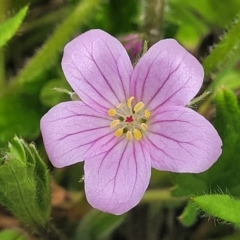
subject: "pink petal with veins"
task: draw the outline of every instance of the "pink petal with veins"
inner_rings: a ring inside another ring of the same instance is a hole
[[[129,210],[138,204],[148,186],[151,172],[151,165],[149,153],[144,145],[140,142],[126,141],[123,138],[121,141],[108,151],[85,161],[84,167],[85,179],[85,191],[88,202],[94,207],[103,211],[119,215]]]
[[[201,65],[194,56],[193,56],[176,41],[172,39],[168,39],[160,41],[151,47],[142,57],[135,67],[131,81],[131,94],[136,97],[136,101],[143,101],[148,109],[152,112],[161,106],[185,106],[190,102],[198,92],[203,82],[204,73]]]
[[[217,132],[211,124],[202,116],[191,109],[184,107],[169,107],[161,108],[161,110],[156,115],[152,117],[149,130],[147,137],[147,142],[149,147],[152,160],[152,167],[161,170],[176,172],[182,172],[197,173],[205,171],[213,165],[221,154],[222,150],[221,151],[222,142]]]
[[[133,67],[126,51],[119,41],[107,33],[100,30],[91,30],[81,35],[74,39],[65,46],[62,62],[62,67],[67,80],[73,89],[86,104],[90,106],[93,105],[95,109],[106,112],[106,110],[115,106],[124,101],[129,97],[130,81],[130,77]]]
[[[49,112],[45,114],[41,120],[41,130],[46,151],[50,160],[55,167],[62,167],[83,161],[85,158],[96,155],[107,150],[116,143],[117,139],[113,134],[109,126],[109,116],[105,117],[86,105],[80,101],[74,101],[68,102],[61,103],[52,108]]]

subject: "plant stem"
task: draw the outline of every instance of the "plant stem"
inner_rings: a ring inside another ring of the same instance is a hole
[[[145,33],[146,37],[146,39],[149,43],[149,47],[153,45],[155,43],[160,39],[162,34],[161,33],[163,19],[164,9],[164,0],[145,0],[144,3],[144,20],[143,29]]]
[[[168,206],[172,206],[173,207],[182,205],[185,202],[190,198],[188,197],[175,197],[171,196],[171,192],[167,189],[157,189],[155,190],[148,190],[144,195],[141,201],[141,203],[157,202],[166,203],[167,203]]]

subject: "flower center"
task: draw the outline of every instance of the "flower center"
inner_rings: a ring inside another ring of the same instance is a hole
[[[131,140],[135,138],[137,140],[141,140],[145,131],[147,131],[148,127],[147,123],[149,118],[150,118],[150,111],[144,108],[144,103],[139,101],[136,105],[132,106],[132,102],[134,98],[133,96],[129,98],[128,98],[126,103],[120,103],[115,107],[117,108],[112,108],[108,110],[108,115],[112,117],[113,117],[113,119],[110,124],[110,128],[114,129],[115,131],[115,136],[117,137],[121,137],[124,133],[128,140]]]

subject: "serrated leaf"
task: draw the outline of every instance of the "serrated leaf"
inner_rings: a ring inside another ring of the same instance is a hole
[[[26,15],[28,10],[28,6],[25,6],[14,16],[11,18],[0,24],[0,47],[1,47],[7,43],[15,34],[23,21]]]
[[[223,195],[215,194],[213,195],[206,195],[195,197],[194,196],[193,200],[197,205],[198,207],[209,215],[237,225],[240,225],[240,217],[239,219],[240,213],[240,201],[234,199],[228,195]]]
[[[234,23],[230,28],[227,33],[225,33],[221,40],[213,49],[210,53],[203,61],[203,66],[205,71],[205,75],[208,76],[211,72],[215,72],[220,70],[223,71],[228,62],[232,61],[232,59],[235,59],[240,53],[240,17],[236,18]]]
[[[77,231],[76,235],[75,240],[77,240],[80,238],[86,240],[106,240],[107,238],[115,228],[119,226],[123,221],[125,217],[125,215],[117,216],[101,212],[96,210],[93,210],[87,214],[82,220]]]

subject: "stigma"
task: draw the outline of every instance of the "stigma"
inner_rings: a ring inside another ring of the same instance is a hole
[[[132,96],[124,103],[120,103],[115,107],[117,108],[112,108],[108,110],[108,115],[114,119],[110,122],[110,128],[114,130],[114,135],[119,138],[123,136],[127,138],[129,140],[134,140],[132,139],[138,140],[138,141],[142,139],[144,135],[148,128],[148,123],[149,119],[151,116],[150,111],[145,108],[145,104],[144,103],[140,101],[135,104],[133,104],[134,97]]]

